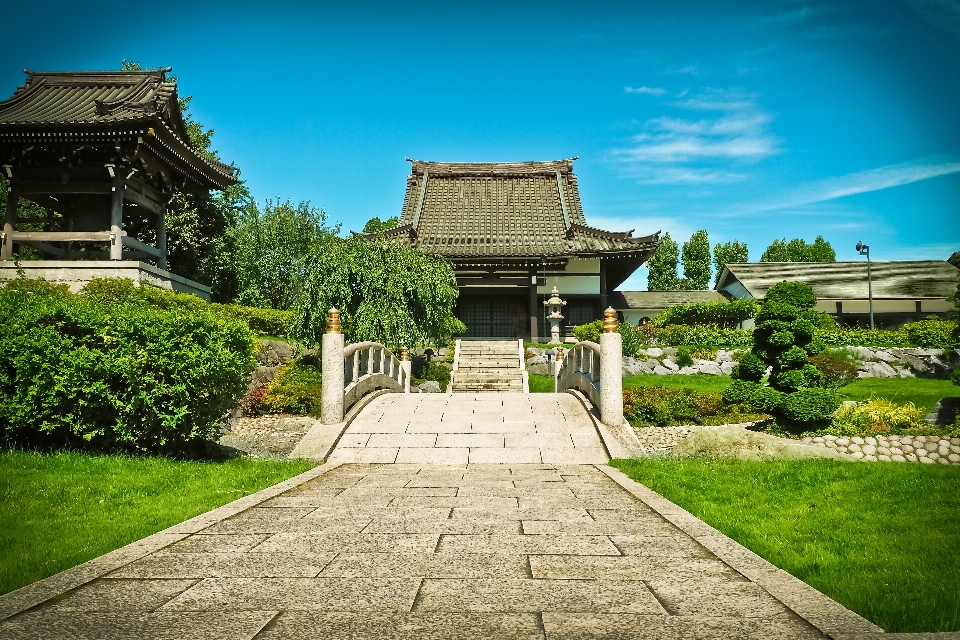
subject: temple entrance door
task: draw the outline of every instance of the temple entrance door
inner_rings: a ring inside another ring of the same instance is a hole
[[[525,304],[527,300],[522,296],[499,295],[497,296],[463,296],[459,298],[456,316],[467,325],[466,338],[516,338],[525,337],[529,332],[529,319]]]

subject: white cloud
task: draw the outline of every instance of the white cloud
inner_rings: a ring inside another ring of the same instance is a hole
[[[960,4],[954,0],[907,0],[908,4],[924,19],[960,40]]]
[[[645,94],[654,95],[659,97],[666,93],[666,89],[659,87],[650,87],[642,86],[637,88],[631,87],[625,87],[624,92],[628,94]]]
[[[832,200],[858,194],[882,190],[936,177],[960,172],[960,161],[941,158],[928,158],[915,161],[891,165],[857,172],[812,183],[776,199],[746,207],[740,213],[747,213],[788,208]]]
[[[671,69],[666,71],[669,73],[676,73],[694,75],[694,76],[699,74],[699,70],[697,65],[688,65],[678,69]]]
[[[725,183],[741,181],[746,177],[740,168],[730,164],[754,162],[779,152],[779,140],[768,130],[773,118],[758,106],[756,95],[737,90],[709,89],[689,97],[684,91],[685,99],[671,102],[670,106],[687,111],[720,113],[714,117],[682,118],[664,116],[648,120],[644,125],[644,131],[632,137],[627,146],[611,151],[611,158],[622,164],[626,174],[648,184]]]

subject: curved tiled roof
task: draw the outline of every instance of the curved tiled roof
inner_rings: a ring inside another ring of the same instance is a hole
[[[390,232],[388,236],[408,239],[410,243],[428,253],[454,258],[539,257],[566,255],[647,254],[657,247],[657,234],[641,238],[632,238],[630,232],[617,233],[587,226],[580,199],[572,158],[558,161],[495,163],[444,163],[413,160],[399,227]]]
[[[3,138],[15,137],[17,132],[35,131],[50,132],[41,134],[61,137],[64,130],[80,132],[94,130],[121,129],[125,132],[138,127],[145,134],[151,127],[155,136],[163,141],[160,145],[191,166],[200,174],[219,188],[235,183],[234,168],[203,156],[192,148],[179,106],[176,84],[167,80],[165,75],[168,69],[145,71],[27,72],[28,76],[25,84],[17,88],[13,96],[0,102],[0,129],[8,132]]]

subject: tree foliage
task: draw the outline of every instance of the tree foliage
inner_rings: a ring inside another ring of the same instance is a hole
[[[362,233],[367,234],[371,234],[384,232],[394,228],[398,225],[400,219],[396,216],[393,216],[384,220],[380,220],[379,216],[375,216],[367,221],[363,228]]]
[[[250,191],[242,181],[224,191],[212,194],[208,192],[194,193],[176,191],[168,207],[166,223],[169,271],[212,287],[211,299],[218,302],[232,301],[238,293],[238,282],[233,260],[234,252],[233,237],[226,232],[233,227],[241,213],[251,201]],[[179,104],[192,148],[200,155],[210,160],[221,161],[217,152],[212,146],[214,130],[206,128],[194,119],[188,108],[193,96],[179,97]],[[151,224],[142,227],[132,226],[131,231],[142,241],[152,243],[157,240]],[[135,71],[144,69],[140,62],[123,59],[120,70]],[[176,76],[168,76],[169,80],[177,82]]]
[[[670,236],[668,231],[661,239],[658,247],[646,263],[649,269],[648,282],[648,290],[657,291],[675,290],[678,281],[677,268],[679,253],[679,248],[677,244]]]
[[[711,275],[711,260],[709,238],[706,230],[699,230],[692,234],[690,240],[684,243],[682,251],[682,258],[684,270],[684,278],[689,281],[689,286],[681,287],[685,289],[704,290],[708,288]]]
[[[294,304],[293,336],[309,344],[318,344],[325,329],[326,313],[332,307],[339,309],[344,334],[349,341],[378,341],[393,349],[447,340],[450,336],[464,332],[467,327],[452,314],[459,293],[452,263],[441,258],[427,255],[398,243],[382,239],[373,241],[360,237],[341,239],[331,235],[313,247],[305,262],[304,279]]]
[[[235,226],[228,232],[234,246],[235,264],[238,280],[238,302],[246,305],[288,310],[293,304],[304,276],[305,260],[312,246],[326,237],[339,231],[339,226],[330,226],[325,211],[311,206],[307,201],[295,206],[288,200],[284,202],[267,200],[262,210],[251,202],[242,212]]]
[[[724,243],[718,243],[714,246],[713,255],[714,264],[716,268],[717,279],[725,265],[731,263],[743,263],[748,262],[748,248],[746,243],[735,241]]]
[[[661,327],[672,325],[714,325],[724,328],[734,328],[745,320],[754,317],[758,309],[758,305],[752,300],[734,300],[728,301],[689,304],[672,306],[656,316],[653,321],[654,326]]]
[[[836,254],[830,243],[821,236],[817,237],[811,245],[801,238],[794,238],[788,242],[784,239],[773,241],[764,252],[760,260],[762,262],[836,262]]]

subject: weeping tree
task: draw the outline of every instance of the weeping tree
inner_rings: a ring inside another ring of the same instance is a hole
[[[304,277],[294,305],[293,336],[308,344],[318,344],[325,329],[326,313],[333,306],[339,310],[344,334],[349,341],[377,341],[394,350],[400,347],[441,342],[466,330],[465,325],[452,314],[459,294],[453,265],[444,259],[427,255],[394,241],[382,239],[372,241],[361,237],[341,238],[330,236],[314,245],[305,262]]]

